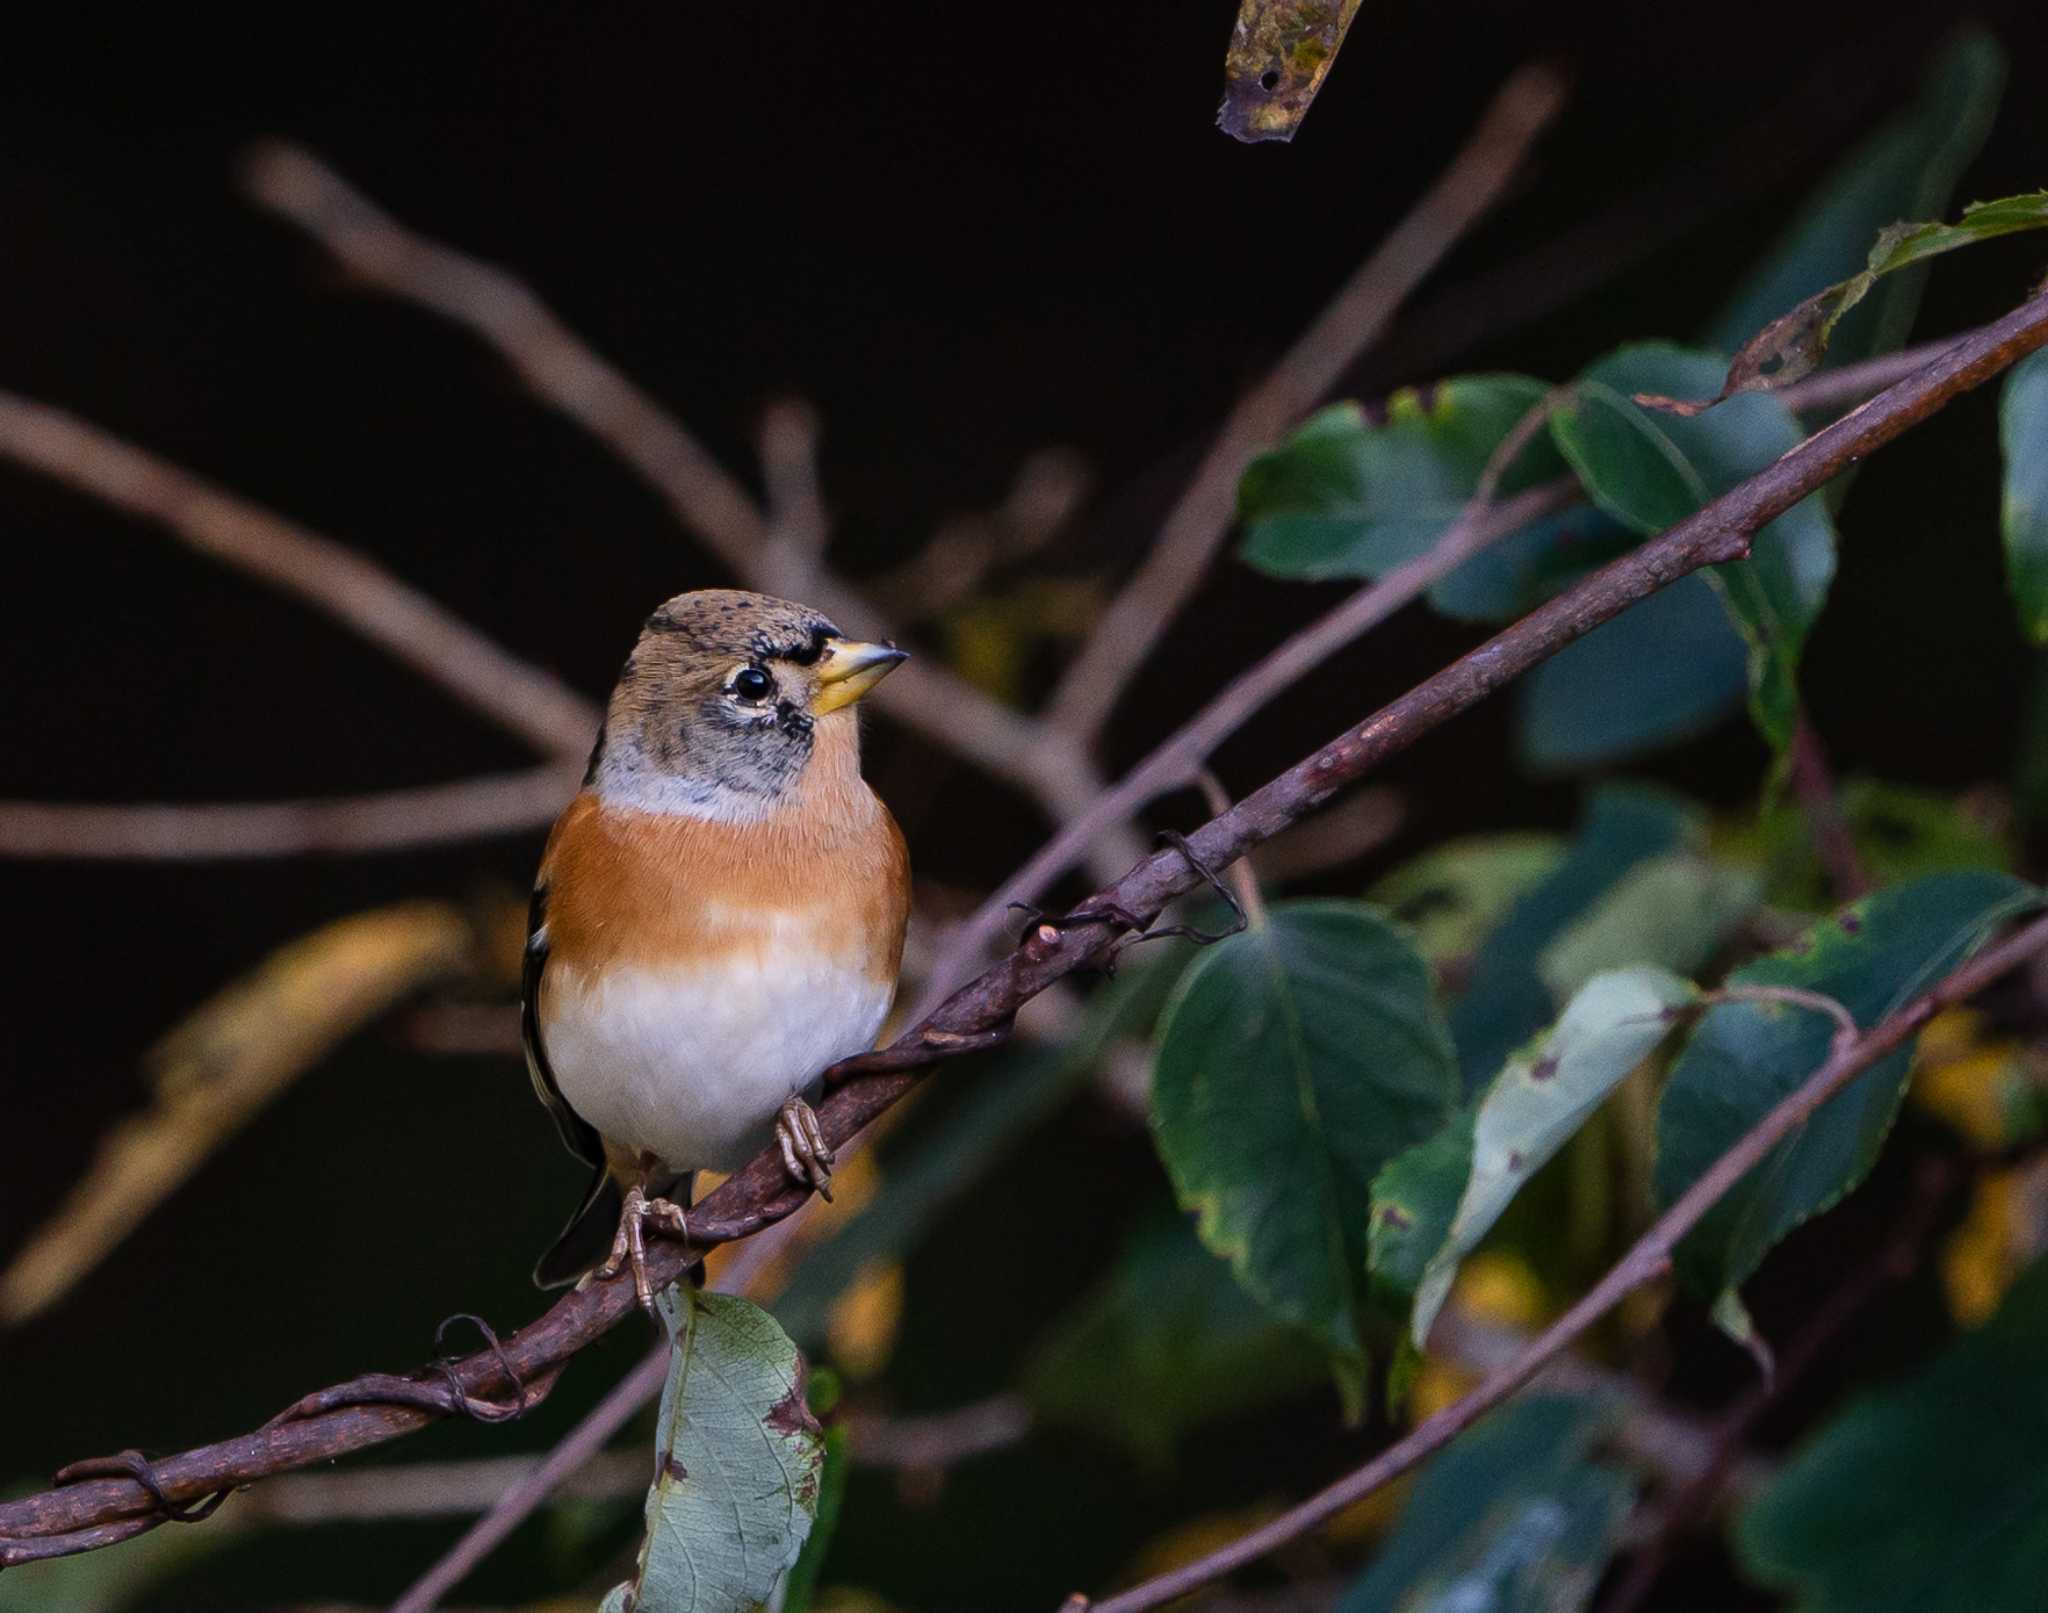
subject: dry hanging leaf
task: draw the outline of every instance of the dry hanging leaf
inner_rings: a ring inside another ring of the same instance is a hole
[[[1293,139],[1331,67],[1361,0],[1242,0],[1226,62],[1225,96],[1218,115],[1218,127],[1242,142]]]

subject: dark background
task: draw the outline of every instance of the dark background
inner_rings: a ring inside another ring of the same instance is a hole
[[[1953,9],[1786,3],[1680,7],[1371,0],[1296,145],[1240,148],[1211,127],[1232,6],[437,6],[392,23],[355,9],[242,31],[188,23],[151,40],[104,16],[11,52],[0,70],[0,385],[68,408],[363,551],[597,698],[650,606],[675,590],[726,581],[627,472],[531,399],[466,335],[342,284],[315,248],[238,199],[235,157],[264,134],[301,139],[407,222],[515,270],[748,477],[763,404],[797,394],[820,408],[837,562],[857,575],[914,551],[944,513],[994,504],[1026,452],[1070,443],[1099,478],[1094,503],[1037,570],[1086,577],[1131,563],[1214,422],[1448,159],[1504,73],[1536,53],[1570,65],[1574,97],[1513,197],[1459,248],[1353,382],[1366,395],[1456,369],[1511,367],[1559,379],[1617,340],[1694,331],[1846,144],[1915,87]],[[129,1442],[162,1449],[244,1428],[319,1382],[421,1358],[442,1315],[472,1309],[511,1325],[535,1307],[523,1276],[576,1182],[512,1062],[423,1059],[372,1033],[301,1081],[53,1315],[0,1342],[0,1483]],[[323,619],[42,478],[0,464],[9,607],[0,641],[0,796],[82,800],[254,799],[446,780],[520,763],[520,748]],[[538,835],[426,854],[217,866],[11,865],[0,871],[9,928],[0,1102],[0,1255],[52,1206],[110,1120],[141,1103],[140,1052],[200,998],[321,921],[402,896],[523,887],[539,849]],[[1843,572],[1807,664],[1814,713],[1844,769],[1954,788],[2004,777],[2029,666],[1998,595],[1993,403],[1974,397],[1872,465],[1845,511]],[[1097,1271],[1112,1245],[1095,1224],[1151,1181],[1130,1141],[1081,1111],[1040,1138],[912,1268],[912,1323],[932,1339],[892,1381],[901,1403],[940,1406],[997,1387],[1038,1324],[1019,1282],[1053,1303]],[[861,1578],[950,1586],[932,1605],[1047,1606],[1190,1502],[1144,1501],[1054,1450],[963,1480],[992,1510],[1062,1491],[1020,1568],[924,1535],[915,1572],[892,1552],[886,1497],[848,1528]],[[1118,713],[1107,760],[1130,762],[1221,679],[1327,599],[1224,564]],[[904,811],[921,876],[985,887],[1028,852],[1041,825],[1012,795],[877,723],[871,772]],[[1396,765],[1412,826],[1358,878],[1460,828],[1567,821],[1578,787],[1518,776],[1497,702]],[[1469,630],[1412,612],[1343,658],[1227,748],[1221,771],[1244,789],[1470,642]],[[208,1606],[390,1594],[435,1553],[447,1529],[295,1534],[240,1554],[268,1567],[214,1584]],[[2013,55],[2004,110],[1964,197],[2043,183],[2048,27],[2020,2],[1977,7]],[[1932,284],[1920,332],[1954,329],[2007,307],[2041,266],[2024,244]],[[1727,805],[1753,792],[1762,754],[1738,723],[1645,772]],[[559,1431],[641,1344],[636,1337],[578,1367],[523,1444]],[[509,1449],[505,1435],[451,1429],[405,1454]],[[533,1588],[515,1549],[472,1589],[491,1597]],[[1079,1212],[1030,1227],[1049,1192]]]

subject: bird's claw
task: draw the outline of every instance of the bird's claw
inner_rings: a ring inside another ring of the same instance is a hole
[[[774,1129],[785,1167],[791,1177],[800,1183],[814,1189],[828,1202],[833,1201],[830,1185],[835,1155],[824,1136],[816,1113],[801,1096],[791,1098],[778,1113]]]
[[[654,1290],[646,1268],[646,1225],[651,1221],[660,1233],[687,1242],[689,1235],[685,1209],[667,1198],[649,1198],[637,1184],[627,1191],[611,1251],[597,1274],[607,1281],[623,1269],[631,1269],[637,1304],[652,1316],[654,1312]]]

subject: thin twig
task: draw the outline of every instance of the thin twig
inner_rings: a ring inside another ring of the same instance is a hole
[[[820,426],[816,410],[801,400],[783,400],[770,405],[763,415],[758,433],[768,520],[773,542],[785,546],[814,570],[822,564],[829,535],[829,519],[820,484],[817,455]]]
[[[1814,851],[1837,897],[1846,901],[1860,897],[1870,889],[1871,881],[1846,819],[1824,747],[1809,717],[1802,716],[1795,730],[1789,754],[1789,785],[1802,808]]]
[[[1515,1392],[1631,1294],[1668,1274],[1677,1245],[1718,1202],[1814,1114],[1873,1064],[1908,1042],[1937,1012],[1967,998],[2048,947],[2048,918],[2038,919],[1949,974],[1939,984],[1838,1051],[1756,1124],[1693,1183],[1590,1291],[1516,1356],[1457,1402],[1432,1416],[1359,1469],[1270,1522],[1204,1557],[1099,1602],[1081,1602],[1087,1613],[1148,1613],[1285,1545],[1414,1468]]]
[[[1575,479],[1534,487],[1494,505],[1489,500],[1499,478],[1547,418],[1556,394],[1523,415],[1491,455],[1474,496],[1427,552],[1388,571],[1297,632],[1244,672],[1112,786],[1075,812],[1042,847],[970,915],[943,936],[921,1012],[963,979],[1003,929],[1014,906],[1035,903],[1082,855],[1093,838],[1163,794],[1184,786],[1203,762],[1251,716],[1300,678],[1428,590],[1466,560],[1538,519],[1570,507],[1583,496]],[[1927,368],[1967,338],[1953,338],[1811,377],[1777,393],[1788,410],[1822,412],[1863,400]]]
[[[1825,994],[1796,987],[1755,984],[1726,985],[1704,994],[1701,1000],[1707,1004],[1726,1002],[1765,1002],[1797,1007],[1829,1017],[1836,1024],[1831,1046],[1837,1051],[1853,1042],[1859,1033],[1859,1028],[1850,1010],[1839,1000]]]
[[[536,747],[545,757],[583,759],[598,728],[598,710],[548,672],[521,660],[417,590],[352,550],[219,488],[87,422],[44,404],[0,391],[0,454],[163,527],[189,546],[296,596],[331,616]]]
[[[829,1147],[843,1144],[901,1098],[937,1061],[1001,1043],[1024,1003],[1075,970],[1096,963],[1118,940],[1124,925],[1109,914],[1154,915],[1202,881],[1190,860],[1221,868],[1313,811],[1430,732],[1641,599],[1702,567],[1740,558],[1763,526],[1914,425],[2048,343],[2048,295],[2040,295],[1988,326],[1672,528],[1605,566],[1276,777],[1173,848],[1147,858],[1089,900],[1096,922],[1039,926],[1007,957],[883,1049],[835,1065],[818,1119]],[[500,1346],[447,1363],[443,1372],[396,1379],[380,1374],[319,1392],[255,1433],[167,1457],[153,1466],[161,1495],[177,1504],[412,1433],[451,1411],[453,1389],[467,1401],[527,1386],[519,1404],[534,1404],[570,1358],[635,1310],[631,1281],[623,1277],[574,1289]],[[133,1478],[92,1478],[0,1504],[0,1564],[95,1548],[157,1522],[156,1496]],[[807,1203],[773,1149],[764,1151],[713,1192],[693,1215],[690,1246],[663,1240],[649,1251],[649,1274],[659,1285],[673,1281],[709,1247],[759,1232]],[[1704,1176],[1652,1233],[1661,1237],[1689,1224],[1834,1088],[1817,1077]],[[2048,940],[2048,923],[1991,951],[1858,1043],[1858,1055],[1890,1050],[1932,1012]],[[1532,1346],[1531,1371],[1667,1260],[1650,1243]],[[1382,1460],[1405,1469],[1522,1381],[1520,1368],[1479,1391],[1484,1400],[1424,1426],[1433,1444],[1404,1443]],[[1832,1082],[1845,1061],[1832,1058],[1821,1074]]]
[[[1090,479],[1079,457],[1069,450],[1045,449],[1026,457],[1002,503],[992,511],[947,519],[920,552],[893,570],[865,582],[866,592],[904,620],[930,620],[970,597],[996,567],[1013,565],[1040,550],[1064,528],[1087,494]]]
[[[1166,518],[1154,545],[1106,611],[1102,624],[1060,680],[1047,710],[1056,728],[1091,741],[1165,629],[1196,589],[1231,525],[1244,466],[1325,395],[1352,362],[1390,323],[1400,306],[1502,193],[1564,101],[1564,84],[1548,68],[1523,67],[1506,81],[1451,164],[1259,384],[1236,404],[1195,475]]]
[[[530,831],[550,823],[576,791],[582,766],[557,764],[452,783],[328,798],[254,803],[66,803],[0,800],[0,857],[135,860],[239,859],[352,854],[405,849]]]
[[[668,1372],[671,1349],[665,1342],[650,1352],[537,1464],[507,1487],[454,1544],[393,1603],[389,1613],[428,1613],[573,1476],[587,1467],[617,1432],[662,1391]],[[728,1262],[713,1287],[720,1292],[749,1293],[798,1227],[794,1216],[751,1241]]]
[[[667,1377],[670,1351],[665,1344],[648,1353],[539,1463],[514,1482],[438,1561],[391,1604],[390,1613],[429,1613],[538,1507],[574,1474],[583,1469],[662,1387]]]
[[[1228,683],[1207,704],[1119,780],[1076,811],[1001,887],[944,937],[920,1009],[927,1009],[965,978],[1007,924],[1014,905],[1035,903],[1083,854],[1096,836],[1131,817],[1153,799],[1189,784],[1209,756],[1271,700],[1330,657],[1417,598],[1484,547],[1575,501],[1577,484],[1561,480],[1515,495],[1472,523],[1460,518],[1428,551],[1390,570],[1290,637]]]

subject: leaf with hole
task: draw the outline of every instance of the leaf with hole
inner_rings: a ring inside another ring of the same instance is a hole
[[[1240,142],[1292,141],[1325,79],[1360,5],[1360,0],[1241,0],[1225,64],[1225,97],[1217,115],[1218,126]]]
[[[753,1613],[766,1608],[801,1552],[816,1515],[825,1453],[823,1434],[805,1402],[802,1361],[795,1347],[767,1313],[736,1297],[671,1286],[658,1299],[671,1342],[671,1361],[656,1423],[656,1478],[646,1501],[646,1533],[635,1575],[606,1596],[600,1613],[637,1609],[674,1613]]]
[[[1933,875],[1877,894],[1817,923],[1803,940],[1733,971],[1729,985],[1797,988],[1837,1000],[1867,1029],[1969,957],[1997,925],[2037,903],[2039,894],[2019,880],[1997,873],[1974,871]],[[1710,1297],[1743,1283],[1786,1234],[1854,1189],[1872,1166],[1898,1111],[1911,1059],[1910,1046],[1874,1064],[1777,1148],[1708,1214],[1678,1250],[1678,1269],[1692,1287]],[[1658,1113],[1655,1183],[1659,1204],[1669,1205],[1736,1141],[1825,1062],[1837,1027],[1827,1015],[1783,1002],[1726,1002],[1709,1009],[1689,1036],[1670,1073]]]
[[[1627,1474],[1591,1459],[1592,1450],[1615,1424],[1612,1412],[1591,1399],[1532,1394],[1497,1410],[1436,1455],[1422,1471],[1395,1530],[1369,1569],[1336,1604],[1335,1613],[1566,1613],[1585,1606],[1613,1553],[1636,1496]]]
[[[1741,1515],[1734,1535],[1739,1556],[1750,1576],[1795,1597],[1802,1613],[2038,1613],[2048,1579],[2048,1402],[2041,1393],[2041,1367],[2048,1354],[2048,1260],[2035,1260],[1988,1324],[1954,1344],[1922,1372],[1857,1400],[1802,1447]]]
[[[1311,901],[1279,904],[1262,924],[1209,948],[1183,978],[1164,1015],[1155,1067],[1152,1118],[1156,1141],[1182,1206],[1197,1213],[1199,1235],[1273,1315],[1312,1333],[1340,1362],[1360,1359],[1371,1182],[1390,1157],[1438,1129],[1459,1099],[1458,1069],[1425,963],[1401,929],[1363,902]]]

